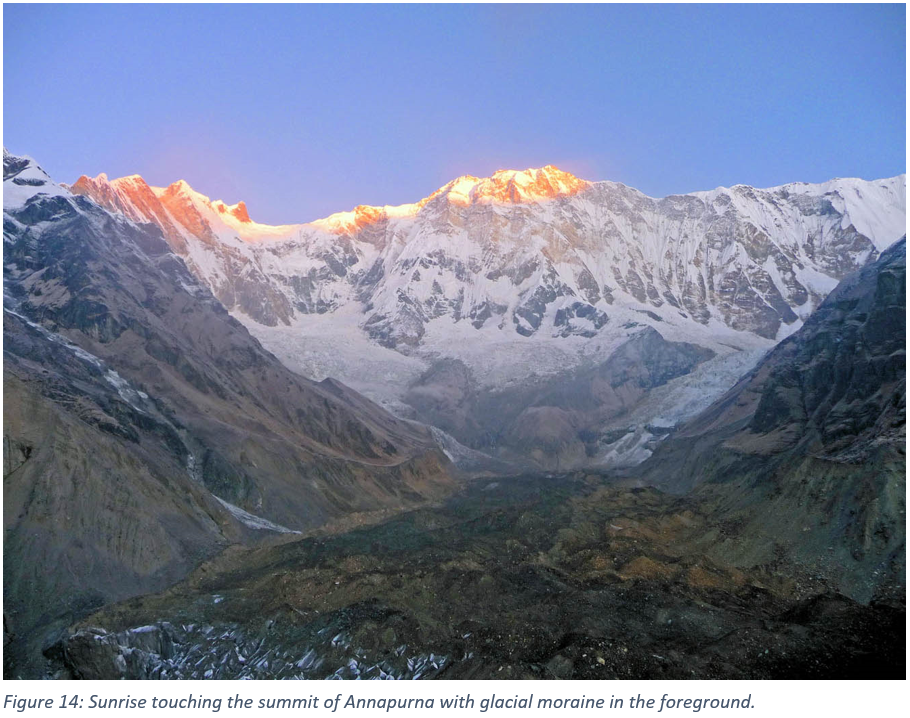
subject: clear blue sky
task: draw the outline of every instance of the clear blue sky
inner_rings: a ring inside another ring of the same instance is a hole
[[[795,180],[822,181],[836,176],[883,177],[905,172],[905,6],[357,6],[4,5],[4,144],[12,151],[34,155],[58,181],[73,181],[81,174],[141,174],[154,185],[182,178],[212,198],[247,201],[254,220],[273,222],[306,221],[360,204],[395,204],[418,200],[457,175],[554,164],[588,179],[616,179],[655,196],[741,183],[769,186]]]

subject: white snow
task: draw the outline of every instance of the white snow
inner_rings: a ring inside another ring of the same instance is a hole
[[[4,180],[3,185],[3,205],[5,210],[19,208],[25,205],[27,201],[39,195],[44,195],[49,197],[58,196],[71,196],[70,192],[52,181],[49,176],[31,157],[23,156],[18,159],[28,160],[28,165],[14,176]],[[8,154],[4,149],[4,156]]]
[[[250,513],[218,497],[213,495],[216,500],[221,504],[236,518],[246,526],[255,530],[268,530],[280,533],[300,534],[300,531],[292,530],[274,523],[263,518]]]
[[[5,293],[3,311],[15,316],[25,323],[39,332],[49,340],[66,348],[81,360],[103,371],[103,378],[117,391],[120,398],[138,412],[147,413],[140,403],[148,399],[147,394],[133,388],[131,384],[114,370],[106,366],[103,360],[79,347],[61,335],[50,331],[44,327],[32,321],[12,308],[14,300]]]
[[[308,310],[295,310],[290,325],[262,326],[235,305],[228,310],[290,368],[316,380],[333,376],[405,418],[414,412],[401,401],[408,387],[439,358],[461,359],[472,371],[482,389],[501,389],[541,376],[599,364],[633,334],[650,325],[670,341],[689,341],[712,349],[718,355],[689,375],[658,389],[628,419],[631,426],[672,426],[709,405],[777,341],[795,332],[839,279],[830,267],[848,260],[860,267],[873,252],[868,246],[847,256],[837,243],[850,224],[880,251],[905,234],[905,176],[880,180],[838,179],[820,184],[796,183],[765,189],[737,186],[656,199],[616,182],[585,182],[547,166],[538,170],[502,170],[487,178],[460,176],[415,204],[358,208],[311,222],[276,226],[240,221],[231,213],[237,206],[211,200],[181,181],[169,188],[151,188],[154,197],[177,191],[207,224],[212,236],[197,236],[163,206],[154,213],[131,198],[145,183],[137,176],[110,181],[103,175],[93,180],[118,192],[131,220],[172,223],[186,243],[185,262],[214,291],[241,277],[266,283],[270,292],[284,293],[290,305],[307,304]],[[757,292],[759,303],[769,307],[778,293],[799,318],[767,338],[749,330],[749,316],[719,290],[727,283]],[[554,324],[558,310],[588,301],[609,320],[599,331],[589,317],[572,317],[571,329],[597,333],[592,339],[570,334]],[[424,335],[404,337],[393,351],[369,337],[367,321],[375,315],[399,330],[419,325]],[[547,304],[539,327],[530,338],[516,333],[516,325],[532,332],[534,324],[514,311],[555,286],[564,295]],[[686,302],[699,301],[700,287],[706,287],[704,322],[694,321]],[[468,313],[485,305],[499,307],[478,330]],[[635,446],[623,446],[623,453],[643,452],[649,439],[638,433]],[[637,291],[634,276],[654,288],[645,299]],[[297,294],[294,283],[311,287],[309,297]],[[588,297],[593,284],[601,295]]]

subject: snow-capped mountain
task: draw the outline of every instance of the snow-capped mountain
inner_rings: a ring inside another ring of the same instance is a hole
[[[649,327],[670,344],[686,343],[709,350],[694,364],[647,387],[664,397],[657,406],[644,395],[581,419],[576,412],[535,422],[521,408],[510,427],[452,421],[442,427],[473,447],[497,451],[519,427],[543,424],[519,443],[547,441],[559,424],[559,451],[573,443],[572,462],[612,460],[618,448],[606,435],[632,442],[619,453],[643,459],[642,447],[656,436],[644,426],[668,427],[704,408],[776,342],[795,331],[843,276],[872,260],[905,232],[905,176],[875,181],[842,178],[818,185],[798,183],[762,190],[741,185],[657,199],[615,182],[589,182],[549,166],[525,171],[502,170],[487,178],[459,177],[413,205],[360,207],[309,223],[269,227],[252,221],[245,205],[210,200],[181,181],[164,188],[149,187],[138,175],[119,179],[81,177],[70,189],[134,220],[157,223],[172,248],[230,311],[289,366],[315,379],[333,375],[400,413],[423,419],[477,412],[476,394],[512,392],[568,378],[600,366],[623,344]],[[440,382],[440,360],[455,361],[463,367]],[[578,438],[590,432],[594,420],[600,437],[593,442]]]
[[[58,185],[31,159],[4,153],[3,439],[4,443],[4,656],[41,663],[48,637],[102,603],[164,588],[227,546],[315,528],[334,521],[360,521],[369,512],[389,513],[439,499],[456,488],[448,463],[429,429],[393,416],[336,381],[312,382],[289,370],[233,318],[169,247],[156,225],[136,223]]]
[[[263,324],[289,323],[296,314],[325,313],[355,301],[364,303],[364,327],[371,336],[387,346],[419,344],[431,320],[445,316],[482,328],[488,321],[527,337],[543,330],[560,335],[595,333],[603,327],[605,310],[621,297],[623,304],[667,311],[704,324],[716,321],[772,339],[810,311],[838,279],[899,237],[905,220],[905,176],[874,182],[850,179],[817,185],[793,184],[767,190],[742,186],[654,199],[618,183],[589,183],[550,166],[537,170],[501,171],[488,178],[460,177],[415,204],[392,207],[360,206],[308,224],[269,226],[251,221],[245,205],[209,200],[181,180],[165,188],[152,188],[138,175],[117,179],[81,177],[70,189],[138,221],[154,221],[227,305]],[[255,279],[267,280],[277,296],[246,295],[241,288]]]

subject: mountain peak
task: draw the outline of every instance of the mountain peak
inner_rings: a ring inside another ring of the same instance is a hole
[[[185,179],[180,179],[168,185],[166,188],[152,188],[156,195],[166,204],[177,202],[192,205],[198,208],[207,208],[211,209],[213,204],[210,198],[194,189]]]
[[[22,206],[38,195],[52,196],[69,195],[69,190],[53,182],[47,173],[36,163],[34,159],[26,155],[19,156],[11,154],[4,147],[4,188],[3,193],[4,209]]]
[[[241,223],[251,223],[252,221],[249,215],[247,207],[243,200],[233,205],[227,205],[223,200],[217,200],[211,204],[220,214],[227,214],[231,216]]]
[[[450,203],[463,206],[479,203],[510,204],[532,203],[575,195],[588,187],[590,183],[552,165],[547,165],[541,168],[531,168],[523,170],[505,169],[497,170],[491,177],[481,178],[468,175],[457,178],[426,199],[424,203],[443,195]]]
[[[70,187],[70,189],[77,193],[86,193],[77,191],[87,187],[98,188],[104,187],[110,184],[107,173],[101,173],[93,178],[84,174],[79,177]]]
[[[355,232],[385,219],[415,216],[428,203],[443,196],[449,204],[461,206],[486,203],[505,204],[533,203],[574,195],[588,187],[590,183],[552,165],[524,170],[499,169],[490,177],[482,178],[471,175],[464,175],[452,180],[432,194],[416,203],[393,206],[381,206],[360,205],[349,211],[336,213],[311,223],[319,228],[335,233]]]
[[[195,192],[191,186],[187,181],[183,179],[179,179],[169,185],[166,189],[172,193],[183,192]]]

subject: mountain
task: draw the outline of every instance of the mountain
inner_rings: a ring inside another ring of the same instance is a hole
[[[398,510],[443,496],[454,488],[449,464],[427,428],[394,417],[336,380],[310,381],[287,369],[238,323],[174,253],[156,223],[136,223],[54,183],[33,159],[4,153],[4,622],[7,660],[28,666],[53,631],[108,601],[162,588],[226,546],[307,530],[337,519],[356,520],[359,513]]]
[[[72,627],[54,651],[60,676],[110,679],[286,678],[290,679],[569,678],[753,679],[758,678],[904,678],[906,669],[905,476],[906,271],[904,239],[843,279],[798,331],[784,340],[720,400],[669,437],[632,473],[612,477],[586,472],[527,475],[472,482],[446,502],[334,537],[305,539],[219,557],[170,591],[106,607]],[[649,361],[654,335],[647,335],[631,350],[618,356],[601,378],[658,376],[666,366]],[[584,385],[562,397],[582,403]],[[678,361],[698,359],[681,350]]]
[[[906,239],[899,240],[873,263],[846,277],[796,333],[785,339],[713,406],[683,426],[636,469],[640,480],[676,492],[690,492],[716,504],[721,526],[703,536],[715,556],[744,565],[771,563],[789,554],[805,565],[810,575],[830,577],[844,592],[866,602],[886,589],[902,595],[905,583],[906,389]]]
[[[209,200],[182,182],[156,189],[139,178],[80,178],[71,188],[54,184],[33,160],[4,154],[4,607],[6,675],[117,677],[782,677],[901,673],[903,651],[894,637],[904,621],[905,268],[903,234],[904,179],[728,189],[654,200],[616,183],[589,183],[552,167],[457,179],[412,206],[359,208],[312,223],[274,227],[254,223],[245,204]],[[504,462],[551,470],[470,483],[455,493],[449,458],[505,473]],[[589,465],[627,467],[621,472],[562,470]],[[360,387],[395,411],[399,418],[354,391]],[[320,536],[292,535],[322,526]]]
[[[589,183],[550,166],[538,170],[500,171],[489,178],[460,177],[415,204],[392,207],[360,206],[308,224],[269,226],[250,221],[246,206],[212,202],[181,180],[165,188],[151,188],[138,175],[109,181],[105,175],[80,178],[71,189],[132,218],[160,224],[177,252],[186,255],[225,306],[266,325],[287,324],[296,314],[329,313],[357,300],[366,305],[364,327],[370,337],[387,346],[421,344],[433,319],[445,317],[481,328],[488,322],[526,337],[539,332],[547,314],[546,328],[562,336],[597,330],[597,313],[556,317],[559,308],[612,306],[618,298],[706,324],[711,320],[773,340],[782,327],[805,317],[840,278],[900,236],[904,211],[904,176],[879,181],[837,180],[821,185],[793,184],[767,190],[741,186],[655,200],[616,182]],[[236,286],[232,262],[268,281],[283,297],[263,306],[261,294],[248,294]]]
[[[528,441],[541,441],[548,448],[538,466],[621,465],[641,461],[670,428],[708,406],[777,342],[796,330],[841,278],[874,259],[905,232],[905,176],[875,181],[840,179],[817,185],[799,183],[763,190],[742,186],[655,199],[615,182],[589,182],[550,166],[525,171],[503,170],[488,178],[459,177],[416,203],[393,207],[360,206],[314,222],[269,227],[252,221],[245,205],[210,200],[181,181],[164,188],[149,187],[141,178],[81,177],[71,189],[134,220],[157,223],[172,248],[224,306],[288,366],[311,378],[336,377],[401,416],[435,424],[441,415],[455,416],[441,427],[467,446],[504,458],[526,457]],[[667,344],[669,362],[681,343],[700,347],[699,360],[649,386],[633,400],[615,401],[615,392],[594,392],[604,403],[594,411],[579,411],[543,401],[566,383],[595,373],[616,351],[645,331],[657,333]]]

